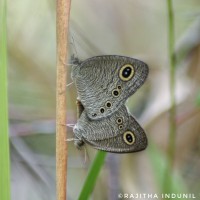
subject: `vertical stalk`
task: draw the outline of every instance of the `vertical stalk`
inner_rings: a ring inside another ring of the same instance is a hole
[[[169,47],[170,65],[170,99],[171,103],[170,114],[170,127],[169,146],[168,151],[169,159],[172,166],[175,154],[175,148],[176,130],[176,108],[175,89],[175,79],[176,71],[175,73],[176,68],[174,48],[175,41],[174,36],[174,17],[172,4],[172,0],[168,0],[168,8],[169,26]]]
[[[174,27],[174,16],[173,9],[172,0],[167,0],[168,18],[168,38],[169,50],[170,70],[170,105],[171,103],[169,114],[169,121],[170,125],[169,130],[169,137],[167,154],[167,162],[168,160],[166,174],[164,185],[164,189],[166,192],[170,192],[172,185],[173,181],[172,176],[173,178],[173,164],[175,156],[175,151],[176,131],[176,105],[175,92],[175,88],[176,62],[174,48],[175,44]]]
[[[4,200],[9,200],[10,198],[10,164],[9,142],[8,121],[8,111],[7,82],[7,52],[6,21],[6,0],[2,0],[1,2],[0,0],[0,199]]]
[[[66,134],[66,126],[63,125],[66,124],[66,90],[67,76],[66,67],[65,63],[67,62],[67,52],[68,38],[69,20],[70,8],[71,0],[57,0],[57,14],[56,18],[57,40],[57,85],[56,92],[57,90],[56,97],[56,153],[56,162],[57,196],[57,200],[66,200],[67,198],[67,160],[67,151]]]

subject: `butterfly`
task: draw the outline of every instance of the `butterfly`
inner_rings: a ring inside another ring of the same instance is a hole
[[[146,148],[147,144],[147,140],[145,132],[133,116],[128,111],[125,105],[126,100],[139,89],[146,79],[149,71],[147,64],[139,60],[129,57],[114,55],[105,55],[101,56],[96,56],[88,59],[82,62],[78,61],[76,65],[73,66],[71,75],[74,83],[76,85],[78,97],[77,98],[83,108],[79,118],[73,130],[76,138],[75,145],[80,146],[87,143],[97,149],[110,152],[121,153],[137,152]]]
[[[146,148],[147,144],[147,139],[144,131],[138,123],[130,113],[128,113],[126,106],[122,105],[119,110],[118,110],[111,115],[101,120],[92,120],[88,117],[86,112],[83,111],[77,123],[74,128],[74,133],[78,139],[80,139],[83,143],[87,143],[97,149],[107,151],[107,152],[124,153],[140,151]]]

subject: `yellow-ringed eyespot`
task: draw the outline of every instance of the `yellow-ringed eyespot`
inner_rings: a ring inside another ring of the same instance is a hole
[[[112,104],[110,101],[107,101],[105,105],[106,105],[107,108],[109,108],[113,105]]]
[[[135,136],[133,132],[129,131],[127,131],[123,134],[123,138],[126,144],[130,145],[134,144],[135,140]]]
[[[120,129],[124,128],[123,127],[123,125],[121,124],[117,127]]]
[[[112,92],[112,94],[114,97],[118,97],[120,93],[118,89],[114,89]]]
[[[117,118],[116,122],[118,123],[116,124],[122,124],[123,120],[122,117],[118,117],[120,118]]]
[[[127,65],[122,66],[119,72],[119,76],[121,80],[125,81],[129,81],[134,75],[135,71],[133,66],[129,64],[125,64]]]

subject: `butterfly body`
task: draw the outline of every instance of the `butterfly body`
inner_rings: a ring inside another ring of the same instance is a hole
[[[136,92],[139,87],[143,84],[148,74],[148,66],[143,62],[136,59],[123,56],[111,55],[106,56],[98,56],[90,58],[72,67],[72,78],[76,86],[78,95],[78,101],[80,101],[83,107],[83,110],[73,130],[78,142],[75,143],[79,147],[86,143],[87,143],[97,149],[110,152],[121,153],[136,152],[145,149],[147,145],[147,139],[144,131],[139,124],[128,111],[125,105],[124,105],[129,96]]]
[[[123,105],[129,96],[136,92],[138,88],[142,85],[148,74],[148,67],[146,64],[139,60],[127,57],[114,55],[112,56],[98,56],[90,58],[83,62],[79,65],[72,68],[72,78],[76,85],[78,96],[86,111],[89,118],[94,119],[99,119],[105,117],[114,113],[117,109]],[[130,77],[126,76],[123,77],[123,72],[125,76],[126,68],[131,70]]]
[[[116,152],[120,153],[141,151],[146,148],[147,144],[147,139],[144,131],[135,119],[130,114],[127,110],[126,106],[123,105],[120,109],[113,114],[101,120],[91,120],[87,115],[85,111],[83,111],[75,126],[73,130],[76,137],[80,141],[87,143],[93,146],[94,148],[111,152]]]

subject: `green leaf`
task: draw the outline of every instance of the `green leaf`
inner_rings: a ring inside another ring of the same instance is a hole
[[[102,167],[103,166],[106,155],[106,152],[100,151],[98,151],[96,156],[90,169],[87,177],[84,184],[81,192],[78,199],[81,200],[87,200],[92,192],[94,188],[97,178]]]
[[[9,144],[8,123],[8,108],[7,87],[7,52],[6,31],[6,0],[2,0],[1,2],[0,0],[0,199],[3,200],[9,200],[10,198],[10,167]]]

